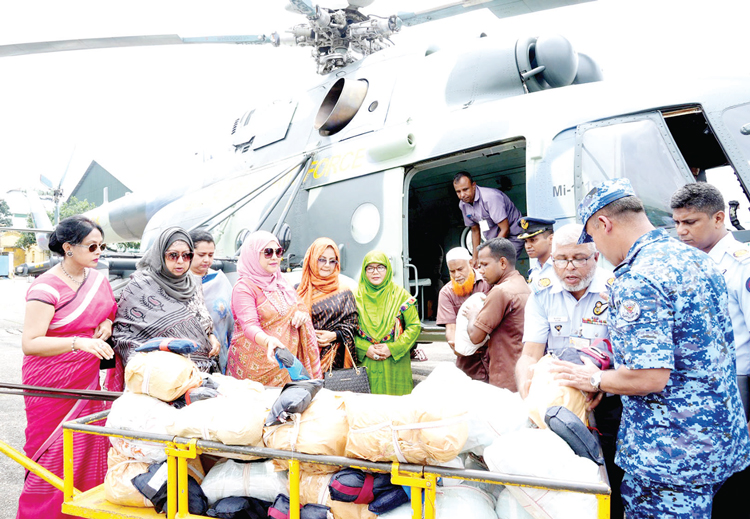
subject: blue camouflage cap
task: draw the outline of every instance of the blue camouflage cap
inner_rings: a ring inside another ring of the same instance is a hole
[[[625,178],[619,178],[611,180],[605,181],[595,187],[583,198],[578,207],[578,212],[584,227],[581,235],[578,241],[579,244],[593,242],[592,238],[586,231],[586,224],[590,217],[598,211],[609,204],[619,199],[629,196],[636,196],[629,179]]]

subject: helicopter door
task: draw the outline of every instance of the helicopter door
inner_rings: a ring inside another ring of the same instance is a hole
[[[384,251],[388,256],[393,266],[393,280],[398,284],[403,278],[403,268],[401,260],[402,234],[402,190],[404,174],[403,167],[370,174],[309,189],[307,211],[302,227],[301,237],[306,246],[316,239],[324,236],[333,239],[341,248],[341,272],[358,282],[362,261],[367,253],[376,249]]]
[[[600,121],[579,126],[576,133],[575,174],[575,191],[576,205],[596,183],[614,178],[627,177],[645,206],[647,215],[656,227],[673,227],[669,203],[670,197],[680,186],[695,181],[660,113],[654,112]]]

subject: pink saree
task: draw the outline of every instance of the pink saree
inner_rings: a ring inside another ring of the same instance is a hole
[[[114,319],[116,304],[111,288],[106,278],[94,270],[88,270],[88,277],[76,292],[53,274],[47,273],[39,277],[31,286],[27,294],[27,301],[40,301],[54,306],[55,312],[46,336],[91,338],[97,326],[107,318]],[[25,403],[27,420],[25,454],[59,476],[63,476],[63,458],[62,423],[108,409],[109,404],[101,401],[73,400],[25,396]],[[82,351],[72,351],[57,356],[45,357],[26,355],[23,360],[22,377],[23,384],[78,390],[99,390],[99,358]],[[84,492],[102,483],[107,469],[108,438],[77,433],[74,437],[74,487]],[[34,518],[54,519],[73,517],[60,512],[64,494],[32,473],[27,473],[17,512],[17,519]],[[106,385],[113,391],[121,388],[122,371],[108,370]]]

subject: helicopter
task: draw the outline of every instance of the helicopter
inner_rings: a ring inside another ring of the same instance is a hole
[[[317,48],[315,59],[323,80],[295,96],[257,105],[236,119],[229,134],[230,154],[205,163],[204,184],[130,196],[98,208],[90,213],[103,227],[108,241],[141,241],[144,250],[167,225],[209,229],[216,239],[218,253],[228,270],[245,236],[257,228],[274,231],[286,247],[288,267],[300,262],[309,243],[319,236],[330,236],[340,245],[342,273],[356,280],[364,254],[376,248],[386,251],[394,266],[394,279],[419,295],[436,283],[434,260],[444,251],[461,244],[471,248],[451,183],[457,171],[470,171],[479,185],[503,189],[523,214],[556,219],[559,226],[576,220],[576,205],[594,183],[605,178],[629,177],[655,225],[672,226],[669,196],[681,185],[703,179],[731,184],[733,197],[747,205],[750,182],[750,79],[695,80],[681,85],[659,81],[607,82],[593,59],[575,51],[564,37],[553,35],[511,39],[486,35],[444,49],[427,44],[406,48],[387,45],[351,63]],[[351,14],[348,24],[363,23]]]

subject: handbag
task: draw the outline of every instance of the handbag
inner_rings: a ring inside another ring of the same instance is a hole
[[[331,368],[323,374],[325,388],[334,391],[349,391],[359,393],[370,393],[370,386],[366,366],[357,366],[347,346],[342,344],[345,351],[345,357],[352,363],[353,367],[339,370],[334,370]]]

